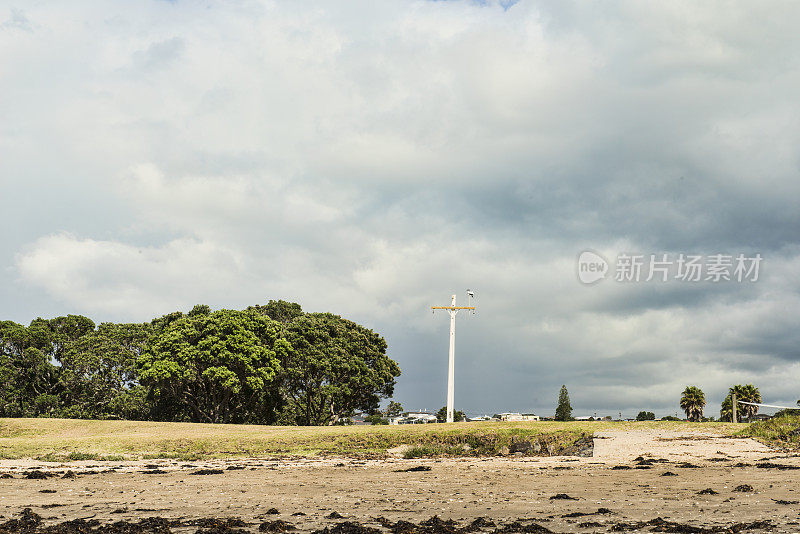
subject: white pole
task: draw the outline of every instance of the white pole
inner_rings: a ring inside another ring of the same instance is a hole
[[[448,377],[447,406],[446,423],[454,422],[454,369],[455,347],[455,322],[456,316],[459,310],[463,309],[474,312],[476,308],[472,306],[456,307],[456,295],[451,295],[451,306],[431,306],[432,312],[443,309],[448,311],[450,315],[450,337],[449,354]],[[470,298],[475,295],[468,289],[468,304]]]
[[[450,309],[452,310],[448,310],[450,315],[450,333],[449,356],[448,379],[447,406],[447,417],[446,421],[450,423],[454,422],[454,354],[455,332],[455,319],[458,310]],[[452,295],[451,307],[455,307],[456,303],[456,295]]]

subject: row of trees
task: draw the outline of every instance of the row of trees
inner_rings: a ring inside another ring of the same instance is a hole
[[[735,394],[737,401],[737,413],[741,419],[749,419],[758,413],[758,406],[747,404],[739,404],[738,400],[749,403],[762,403],[762,398],[759,389],[752,384],[743,385],[739,384],[731,387],[722,403],[720,413],[720,421],[732,421],[732,399]],[[687,386],[681,395],[680,404],[681,408],[686,414],[688,421],[701,421],[703,417],[703,412],[706,405],[705,393],[698,386]]]
[[[241,310],[213,310],[200,304],[187,313],[176,312],[142,324],[95,323],[86,317],[71,315],[48,320],[36,319],[28,327],[9,321],[0,322],[0,417],[48,416],[202,422],[317,425],[334,424],[358,411],[376,411],[381,399],[391,396],[400,368],[386,355],[386,341],[374,331],[330,313],[304,313],[299,304],[272,300],[266,305]]]
[[[720,416],[720,421],[732,421],[732,398],[734,394],[737,400],[749,403],[761,403],[762,399],[759,389],[751,384],[743,385],[739,384],[731,387],[721,405]],[[703,412],[706,405],[705,393],[698,386],[687,386],[683,392],[680,401],[680,405],[689,421],[700,421],[704,419]],[[556,420],[563,421],[572,420],[572,409],[566,385],[562,385],[554,418]],[[751,419],[758,411],[758,406],[747,404],[739,404],[737,411],[741,419]],[[636,418],[637,421],[655,420],[654,412],[640,411]]]

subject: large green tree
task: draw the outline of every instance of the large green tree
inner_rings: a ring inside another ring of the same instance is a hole
[[[243,422],[254,418],[266,421],[274,407],[266,405],[281,370],[280,362],[288,359],[291,346],[279,336],[279,324],[262,315],[248,311],[221,310],[213,313],[195,308],[197,312],[171,320],[139,359],[139,380],[164,402],[172,402],[183,408],[192,421],[219,423]]]
[[[698,386],[687,386],[681,395],[680,404],[681,409],[686,413],[687,418],[689,421],[698,422],[702,420],[703,416],[703,410],[706,405],[706,402],[704,393]]]
[[[38,318],[28,327],[9,321],[0,322],[0,390],[0,416],[11,417],[25,417],[41,415],[56,415],[59,407],[59,399],[58,394],[61,388],[60,375],[60,368],[51,362],[51,352],[52,346],[50,329]]]
[[[144,351],[151,329],[150,324],[124,324],[102,323],[98,327],[67,343],[60,358],[62,366],[62,379],[64,386],[64,416],[85,418],[118,417],[128,419],[143,419],[149,415],[144,396],[144,392],[137,382],[137,361]]]
[[[296,316],[285,326],[285,332],[292,349],[284,365],[285,380],[282,390],[286,401],[282,421],[289,424],[316,425],[335,424],[340,418],[352,416],[356,410],[371,413],[378,409],[381,398],[392,396],[396,376],[400,375],[399,366],[386,355],[387,344],[381,336],[371,330],[336,315],[324,313],[309,313]]]
[[[721,406],[720,417],[721,421],[732,421],[732,395],[735,394],[737,401],[737,420],[750,419],[758,412],[758,406],[754,406],[746,404],[739,404],[738,401],[742,401],[752,403],[761,403],[762,399],[759,389],[752,384],[743,385],[740,384],[730,387],[728,393]]]

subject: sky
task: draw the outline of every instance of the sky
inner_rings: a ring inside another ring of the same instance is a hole
[[[299,302],[305,311],[336,312],[382,334],[402,371],[393,396],[408,409],[438,410],[445,403],[449,318],[429,307],[466,303],[466,289],[474,290],[477,313],[456,319],[456,408],[472,414],[517,411],[553,415],[561,384],[567,384],[575,415],[675,415],[682,389],[695,384],[707,393],[706,415],[717,415],[728,386],[753,382],[767,403],[793,406],[800,397],[800,148],[800,4],[793,2],[347,1],[0,1],[0,318],[22,322],[76,312],[101,321],[139,322],[200,303],[233,310],[277,298]],[[604,278],[584,284],[577,258],[586,250],[608,263]],[[700,256],[701,281],[679,278],[677,259]],[[666,254],[671,271],[647,281],[652,258]],[[738,281],[735,269],[739,255],[759,269]],[[729,279],[710,280],[715,254]],[[626,257],[643,264],[639,281],[625,266]]]

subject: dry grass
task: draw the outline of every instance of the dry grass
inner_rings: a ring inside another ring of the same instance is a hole
[[[741,428],[730,424],[714,423],[652,422],[630,423],[602,422],[504,422],[458,423],[447,425],[358,426],[342,427],[292,427],[125,421],[101,421],[54,419],[0,419],[0,458],[10,459],[29,458],[59,461],[74,459],[113,460],[149,458],[170,458],[193,459],[228,457],[335,456],[380,457],[390,448],[405,444],[429,450],[429,455],[452,454],[460,444],[481,443],[483,448],[474,449],[472,454],[491,454],[515,437],[528,438],[544,434],[557,436],[559,440],[566,442],[597,431],[630,428],[693,429],[728,435]]]

